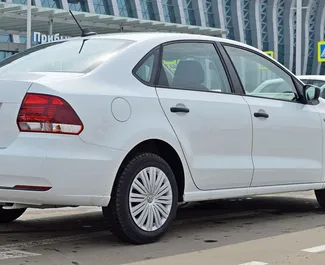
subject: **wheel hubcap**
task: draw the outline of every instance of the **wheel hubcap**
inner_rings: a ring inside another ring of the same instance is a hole
[[[132,218],[136,225],[141,229],[145,231],[154,231],[160,228],[165,223],[169,216],[171,211],[173,198],[172,189],[169,181],[165,173],[157,167],[148,167],[139,172],[132,183],[129,195],[129,205]]]

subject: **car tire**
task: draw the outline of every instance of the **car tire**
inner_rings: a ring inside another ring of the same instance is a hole
[[[26,210],[25,208],[19,209],[3,209],[3,206],[0,206],[0,223],[9,223],[14,221],[19,218],[19,217],[23,215],[23,214]]]
[[[321,208],[325,209],[325,190],[323,189],[321,190],[315,190],[315,195],[318,202],[321,207]]]
[[[136,156],[127,163],[118,175],[114,186],[110,203],[108,207],[103,208],[104,216],[110,219],[111,223],[111,230],[113,234],[123,241],[134,244],[145,244],[152,243],[160,239],[167,231],[176,215],[178,202],[178,189],[176,180],[173,171],[166,161],[156,154],[150,153],[143,153]]]

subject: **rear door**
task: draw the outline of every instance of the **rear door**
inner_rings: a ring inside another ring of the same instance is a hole
[[[252,179],[253,167],[251,156],[252,140],[252,122],[248,105],[240,95],[235,95],[217,51],[214,43],[196,42],[176,42],[163,45],[162,59],[158,64],[162,66],[159,72],[159,80],[156,89],[163,110],[179,140],[191,171],[192,176],[198,188],[204,190],[211,190],[227,188],[237,188],[248,187]]]

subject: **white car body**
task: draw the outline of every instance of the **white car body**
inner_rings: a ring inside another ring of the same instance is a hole
[[[106,207],[110,202],[114,182],[123,161],[131,150],[145,141],[153,140],[167,143],[177,154],[182,164],[183,178],[184,187],[179,187],[182,194],[181,201],[187,202],[239,197],[274,193],[324,189],[325,103],[321,98],[318,104],[294,104],[285,101],[231,94],[215,93],[206,93],[150,87],[137,80],[131,73],[133,68],[149,51],[165,42],[183,40],[202,40],[234,44],[264,56],[262,52],[252,47],[229,40],[211,37],[181,34],[153,34],[148,33],[130,34],[125,33],[90,37],[97,38],[131,39],[135,42],[121,51],[114,54],[92,71],[85,74],[36,72],[7,74],[0,69],[0,201],[6,209],[29,207],[84,206],[99,206]],[[16,123],[17,115],[26,92],[48,94],[61,97],[69,103],[81,119],[85,129],[79,135],[73,135],[27,132],[20,132]],[[190,108],[190,112],[187,116],[171,113],[169,108],[182,103]],[[272,118],[268,120],[254,119],[251,113],[264,108]],[[50,187],[48,191],[19,190],[14,187],[18,185]],[[275,60],[270,59],[275,65],[279,65]]]

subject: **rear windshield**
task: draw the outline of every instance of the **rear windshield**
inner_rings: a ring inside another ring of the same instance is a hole
[[[116,39],[99,39],[93,38],[91,39],[80,39],[57,42],[39,45],[25,51],[12,56],[0,62],[0,74],[20,72],[67,72],[86,73],[93,69],[108,58],[113,53],[126,47],[135,41],[130,40]]]

